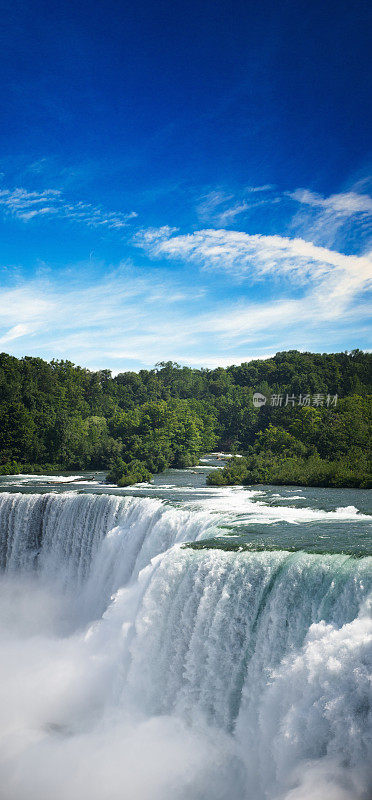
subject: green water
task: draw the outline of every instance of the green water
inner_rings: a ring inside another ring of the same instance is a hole
[[[315,553],[343,553],[356,556],[372,555],[372,490],[261,486],[243,487],[206,487],[206,478],[211,470],[224,464],[222,458],[206,456],[198,467],[186,470],[170,470],[155,476],[151,484],[141,484],[123,489],[105,484],[105,473],[82,473],[73,475],[47,476],[8,476],[0,478],[0,491],[29,493],[62,492],[94,493],[157,498],[172,506],[189,510],[201,511],[210,516],[215,525],[216,535],[205,541],[192,545],[199,548],[216,547],[232,550],[302,550]]]

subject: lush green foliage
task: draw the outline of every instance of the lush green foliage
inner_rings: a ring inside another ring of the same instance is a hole
[[[110,480],[124,479],[126,483],[149,479],[149,473],[162,471],[170,466],[182,468],[196,464],[201,453],[214,447],[216,440],[215,432],[216,419],[204,404],[197,401],[173,398],[167,401],[163,400],[146,403],[130,411],[119,411],[110,419],[110,429],[122,446],[122,455],[114,460],[108,478]],[[124,485],[121,480],[120,485]]]
[[[0,473],[43,471],[59,469],[109,469],[109,479],[126,483],[148,479],[149,474],[172,466],[181,467],[195,465],[201,453],[217,447],[240,452],[249,457],[250,479],[271,475],[272,466],[264,466],[265,458],[271,465],[278,461],[278,483],[302,473],[307,483],[324,469],[328,476],[331,462],[344,463],[332,480],[352,480],[349,474],[364,475],[365,450],[368,440],[368,406],[366,398],[370,389],[371,357],[360,352],[321,355],[290,351],[277,354],[274,358],[213,370],[182,368],[172,362],[160,363],[153,369],[122,373],[114,377],[106,370],[91,372],[65,361],[47,363],[41,359],[28,357],[19,360],[6,354],[0,354]],[[278,408],[267,405],[258,411],[252,405],[252,392],[298,394],[302,392],[338,394],[343,400],[334,408]],[[213,481],[221,480],[217,472]]]
[[[256,433],[254,444],[247,449],[244,458],[232,458],[223,469],[211,474],[208,479],[209,485],[254,484],[258,483],[279,485],[283,484],[340,487],[353,487],[368,488],[372,486],[371,463],[369,448],[371,440],[372,397],[351,396],[342,400],[333,409],[306,407],[280,409],[281,425],[268,421],[268,413],[278,421],[278,413],[273,414],[273,408],[261,409],[259,413],[262,418],[262,429]]]

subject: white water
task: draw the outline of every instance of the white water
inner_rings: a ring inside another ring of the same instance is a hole
[[[44,580],[57,586],[60,591],[66,592],[70,600],[75,598],[80,621],[84,614],[91,618],[101,614],[115,591],[137,577],[141,569],[151,562],[152,558],[168,549],[177,542],[194,541],[206,535],[213,535],[214,529],[211,516],[207,513],[176,510],[155,499],[69,493],[36,495],[0,493],[0,565],[10,573],[35,569]]]
[[[372,627],[370,611],[372,559],[278,551],[241,553],[183,548],[181,543],[214,536],[220,517],[207,510],[182,510],[155,499],[69,493],[40,495],[0,494],[0,549],[4,571],[0,584],[1,629],[0,696],[0,797],[8,800],[230,800],[370,800],[372,793],[370,764],[372,724],[371,711]],[[339,518],[356,515],[356,509],[342,509]]]

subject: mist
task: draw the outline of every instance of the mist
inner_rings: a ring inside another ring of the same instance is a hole
[[[360,800],[369,800],[372,783],[368,755],[372,726],[370,694],[372,667],[371,558],[351,558],[341,553],[320,555],[297,551],[230,552],[219,549],[197,550],[181,546],[182,539],[208,538],[216,516],[171,508],[155,500],[72,494],[45,496],[41,503],[36,495],[3,495],[0,510],[5,547],[1,552],[6,571],[0,576],[0,783],[2,800],[212,800]],[[35,530],[44,530],[40,550],[34,550]]]

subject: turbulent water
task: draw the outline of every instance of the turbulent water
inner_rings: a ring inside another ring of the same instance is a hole
[[[171,473],[167,480],[118,494],[94,484],[77,484],[78,492],[55,478],[54,489],[33,479],[5,480],[0,499],[0,644],[0,797],[9,800],[177,800],[371,800],[372,563],[365,493],[331,495],[327,490],[259,489],[206,489],[201,474]]]

